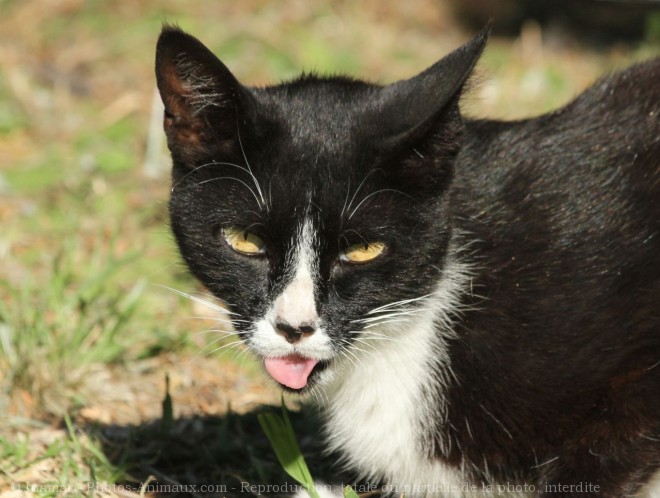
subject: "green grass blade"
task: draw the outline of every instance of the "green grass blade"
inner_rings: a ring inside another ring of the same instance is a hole
[[[353,490],[351,486],[345,486],[343,491],[344,497],[345,498],[359,498],[358,494]]]
[[[282,406],[282,416],[273,413],[259,415],[258,420],[263,430],[271,444],[279,461],[286,473],[306,488],[312,498],[319,498],[315,488],[313,479],[297,442],[295,436],[286,408],[283,401]]]

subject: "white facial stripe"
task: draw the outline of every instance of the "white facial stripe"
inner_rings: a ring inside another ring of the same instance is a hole
[[[295,271],[293,279],[274,302],[274,313],[276,321],[282,321],[294,327],[304,325],[317,325],[318,317],[314,296],[314,285],[313,276],[315,272],[314,235],[311,222],[307,219],[301,228],[293,260]]]
[[[660,471],[657,471],[639,493],[637,496],[641,498],[660,498]]]
[[[334,353],[330,339],[321,326],[314,298],[314,279],[317,269],[314,247],[315,236],[311,222],[307,220],[301,228],[296,245],[289,263],[293,268],[293,278],[283,291],[276,299],[264,317],[256,322],[254,332],[250,340],[252,347],[260,354],[267,357],[280,356],[296,353],[306,357],[322,360],[326,360],[332,357]],[[291,344],[280,334],[276,333],[275,327],[278,320],[295,327],[303,325],[316,327],[316,331],[295,345]]]

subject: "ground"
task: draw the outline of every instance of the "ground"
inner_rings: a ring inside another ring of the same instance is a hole
[[[279,405],[281,394],[247,355],[230,346],[214,328],[225,329],[207,309],[171,291],[204,292],[186,273],[167,228],[168,160],[163,148],[159,107],[154,104],[153,49],[162,22],[174,22],[204,40],[245,83],[262,84],[292,77],[304,69],[327,73],[347,73],[383,83],[414,75],[471,36],[457,24],[445,2],[428,0],[314,3],[166,1],[0,0],[0,349],[0,496],[169,496],[166,489],[179,496],[235,496],[259,491],[240,483],[285,483],[285,477],[255,419],[262,405]],[[463,109],[471,115],[513,118],[538,114],[563,104],[601,74],[660,53],[657,42],[657,16],[649,19],[649,32],[638,41],[595,45],[582,38],[552,35],[534,20],[524,23],[513,38],[492,38],[480,64],[478,79]],[[314,475],[330,479],[337,472],[320,455],[314,414],[295,414],[293,423]],[[211,491],[178,486],[225,485]],[[295,410],[296,399],[286,401]]]

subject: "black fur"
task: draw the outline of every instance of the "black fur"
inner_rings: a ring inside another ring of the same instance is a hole
[[[351,321],[377,306],[430,293],[442,277],[451,246],[456,245],[473,272],[471,292],[464,293],[461,312],[452,319],[456,337],[446,341],[454,381],[436,397],[447,400],[448,420],[429,429],[425,437],[451,439],[450,451],[440,452],[441,443],[428,445],[428,456],[465,470],[470,479],[533,483],[537,489],[553,490],[552,484],[598,483],[598,492],[549,492],[540,496],[596,496],[616,498],[633,495],[660,467],[660,88],[660,59],[652,60],[601,80],[560,111],[514,123],[465,119],[459,112],[458,99],[487,39],[484,33],[416,77],[384,87],[340,77],[306,77],[270,88],[246,88],[198,41],[175,28],[166,27],[157,42],[157,82],[166,108],[165,127],[174,164],[170,220],[182,253],[192,272],[215,294],[229,302],[232,310],[244,317],[260,316],[291,278],[287,266],[302,216],[313,218],[318,236],[319,278],[315,281],[314,300],[333,340],[345,340]],[[269,243],[266,257],[237,257],[218,234],[224,226],[247,227]],[[387,253],[367,265],[343,265],[336,254],[351,243],[387,240]],[[359,185],[363,204],[350,213],[341,213]],[[244,339],[250,337],[250,323],[234,324]]]
[[[627,496],[660,465],[660,212],[660,87],[660,61],[656,59],[600,81],[563,109],[538,118],[511,123],[470,122],[456,166],[451,198],[453,218],[469,239],[481,270],[474,284],[486,301],[472,303],[478,311],[465,314],[459,325],[460,337],[451,347],[451,356],[459,382],[450,391],[450,421],[463,452],[473,459],[490,458],[490,470],[504,476],[510,468],[527,469],[527,477],[542,482],[582,480],[602,483],[603,496]],[[473,438],[462,438],[466,410],[474,414]],[[539,469],[530,469],[535,457],[557,460]],[[508,432],[498,429],[488,412],[496,415]],[[484,407],[475,414],[474,404]]]

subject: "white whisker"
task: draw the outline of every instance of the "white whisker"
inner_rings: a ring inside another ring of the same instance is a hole
[[[401,191],[394,189],[380,189],[367,195],[353,210],[348,217],[349,221],[352,218],[355,213],[361,206],[361,205],[371,197],[377,194],[385,192],[394,192],[409,197],[413,198],[412,197],[405,193]]]
[[[344,214],[346,211],[348,200],[350,193],[350,176],[348,179],[348,182],[344,204],[342,208],[342,210],[340,214],[340,218],[343,218]]]
[[[243,155],[247,165],[247,167],[242,166],[234,163],[221,161],[212,161],[199,166],[195,168],[178,180],[171,190],[173,192],[182,181],[184,181],[187,177],[201,169],[212,166],[227,166],[236,168],[248,174],[253,182],[259,196],[257,197],[252,189],[248,185],[237,178],[231,177],[225,177],[212,179],[201,182],[197,185],[200,185],[218,179],[225,179],[229,178],[238,181],[247,187],[252,193],[254,195],[260,210],[268,211],[268,205],[265,200],[262,190],[256,177],[253,173],[245,156],[245,152],[243,150]],[[239,136],[239,144],[240,142],[240,134]]]
[[[428,308],[414,308],[412,309],[405,309],[390,311],[386,314],[355,320],[352,321],[352,323],[356,323],[367,324],[378,322],[384,320],[401,316],[410,316],[418,314],[423,312],[432,311]]]
[[[241,316],[239,313],[233,312],[219,305],[206,300],[189,293],[184,292],[167,286],[161,285],[157,285],[160,287],[168,290],[188,299],[204,306],[212,309],[222,314],[232,315],[237,316]]]
[[[208,330],[199,331],[194,333],[194,335],[212,334],[222,334],[226,336],[236,335],[235,332],[222,330],[220,329],[206,329]]]
[[[205,354],[207,355],[205,356],[209,356],[217,352],[227,348],[236,348],[238,345],[243,344],[243,341],[239,339],[240,340],[233,341],[224,345],[214,349]]]
[[[395,342],[402,344],[406,342],[400,339],[380,334],[372,333],[374,332],[369,332],[365,333],[364,331],[349,331],[353,334],[358,334],[363,337],[367,340],[379,340]]]
[[[430,297],[438,293],[437,291],[432,293],[426,294],[418,297],[402,300],[390,303],[379,307],[367,312],[368,315],[377,313],[382,311],[387,310],[396,306],[408,304]]]
[[[376,347],[375,346],[364,339],[358,338],[354,338],[353,340],[362,344],[369,347],[370,348],[375,351],[378,351]],[[375,355],[373,352],[364,350],[356,346],[352,346],[357,350],[360,351],[373,357],[375,357]]]
[[[229,318],[225,319],[211,316],[186,316],[181,319],[188,320],[202,320],[211,321],[215,322],[219,324],[225,324],[232,325],[235,323],[252,323],[248,320]]]
[[[360,360],[351,349],[354,346],[351,342],[346,339],[341,339],[341,347],[344,352],[348,355],[349,355],[353,358],[354,358],[357,363],[353,362],[354,366],[357,366],[361,364]]]
[[[357,368],[357,365],[353,359],[354,358],[349,357],[347,348],[345,346],[341,346],[340,353],[346,360],[350,362],[353,366]]]
[[[262,190],[255,176],[252,171],[243,146],[240,134],[240,128],[237,122],[237,135],[239,144],[243,158],[245,161],[247,169],[253,180],[260,197],[261,202],[260,204],[258,199],[257,201],[261,209],[267,211],[268,213],[269,207],[265,200]]]
[[[197,167],[193,169],[187,173],[182,177],[172,186],[171,191],[172,193],[176,189],[179,184],[184,181],[187,177],[201,169],[208,167],[213,166],[216,164],[213,160],[212,162],[206,163]]]
[[[363,354],[367,354],[373,357],[375,356],[374,354],[358,347],[353,343],[343,338],[342,343],[342,347],[345,352],[350,355],[356,360],[357,364],[354,363],[355,366],[362,365],[362,359],[355,354],[354,350],[362,352]]]
[[[221,177],[211,178],[198,183],[197,185],[201,185],[212,182],[216,181],[225,180],[230,180],[235,181],[241,184],[247,188],[254,197],[258,204],[261,209],[263,209],[260,200],[250,186],[245,182],[235,177],[229,176],[223,176]]]
[[[203,351],[207,349],[213,345],[219,343],[226,340],[227,338],[227,336],[221,336],[214,340],[207,343],[204,347],[202,351]],[[231,341],[234,343],[237,341]]]
[[[240,368],[243,369],[245,361],[248,359],[250,351],[246,348],[239,348],[239,352],[237,356],[236,355],[236,360],[241,362]]]
[[[352,205],[355,198],[361,189],[364,184],[371,175],[379,169],[373,169],[369,171],[369,172],[364,178],[356,190],[347,206],[343,209],[341,213],[341,217],[343,217],[346,211],[350,211],[350,209]],[[350,191],[350,186],[349,188],[349,193]],[[347,194],[347,199],[348,197],[348,192]]]
[[[405,319],[393,319],[389,320],[386,320],[381,322],[375,323],[370,324],[364,327],[365,330],[371,328],[393,323],[405,323],[408,321]]]

